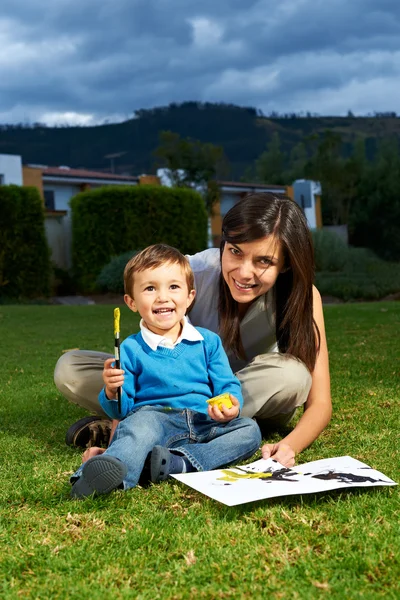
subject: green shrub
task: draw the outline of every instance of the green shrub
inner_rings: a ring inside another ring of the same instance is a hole
[[[376,300],[400,291],[400,264],[386,262],[373,255],[370,250],[349,248],[349,260],[344,270],[336,273],[328,272],[317,272],[316,277],[316,285],[321,294],[334,296],[346,300]]]
[[[48,296],[50,292],[50,254],[45,235],[43,202],[37,189],[32,187],[22,187],[14,185],[0,186],[0,297],[11,299],[31,298]]]
[[[123,294],[124,292],[123,272],[127,263],[138,251],[130,251],[111,259],[111,260],[101,271],[96,281],[97,287],[104,291],[111,292],[117,294]]]
[[[316,271],[337,272],[343,270],[343,269],[348,261],[349,248],[345,242],[340,236],[333,232],[321,229],[312,230],[312,235],[314,247]]]
[[[160,186],[129,186],[107,187],[81,193],[71,199],[72,217],[72,254],[74,274],[81,290],[93,290],[98,276],[102,268],[109,262],[111,257],[119,255],[133,248],[143,248],[154,243],[163,242],[179,248],[182,252],[192,254],[207,247],[207,215],[203,200],[197,192],[184,188],[168,188]]]
[[[315,251],[316,273],[316,285],[321,294],[333,296],[347,301],[352,300],[376,300],[400,291],[400,265],[396,263],[388,263],[377,257],[371,250],[364,248],[356,248],[348,246],[336,233],[324,230],[316,230],[312,232]]]

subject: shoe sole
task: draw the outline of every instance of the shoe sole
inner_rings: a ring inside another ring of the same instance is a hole
[[[99,416],[89,416],[81,419],[74,423],[67,431],[65,439],[65,443],[69,446],[73,447],[86,448],[91,441],[92,435],[92,426],[97,427],[94,438],[95,443],[90,445],[100,445],[103,443],[108,443],[109,432],[107,436],[104,430],[106,427],[106,421],[109,425],[109,429],[111,429],[111,421]]]
[[[82,498],[96,494],[96,495],[107,494],[119,486],[123,481],[127,473],[127,469],[126,465],[116,458],[112,456],[97,456],[88,460],[85,464],[83,468],[81,477],[76,481],[71,490],[71,498]]]
[[[79,442],[77,445],[77,438],[91,423],[95,423],[97,421],[101,421],[101,417],[90,416],[92,417],[84,417],[72,425],[68,430],[65,436],[65,443],[69,446],[73,446],[83,448]],[[87,441],[90,439],[90,433],[88,429]]]

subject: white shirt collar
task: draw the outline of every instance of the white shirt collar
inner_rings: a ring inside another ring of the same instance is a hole
[[[169,348],[173,348],[184,339],[190,341],[199,341],[204,339],[200,332],[189,322],[186,315],[181,322],[183,326],[181,334],[175,343],[170,339],[150,331],[146,326],[142,318],[140,322],[140,327],[142,336],[145,342],[153,351],[157,350],[158,345]]]

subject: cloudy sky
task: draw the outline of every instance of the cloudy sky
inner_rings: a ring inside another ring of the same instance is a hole
[[[259,108],[266,113],[271,111],[290,112],[308,111],[331,115],[346,114],[349,109],[358,115],[380,110],[400,112],[400,0],[0,0],[0,123],[29,122],[94,124],[108,120],[122,120],[132,117],[135,110],[190,100],[226,102]]]

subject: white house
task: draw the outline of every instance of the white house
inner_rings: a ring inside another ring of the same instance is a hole
[[[39,168],[42,174],[43,195],[46,212],[45,222],[47,239],[52,252],[52,259],[59,267],[70,268],[72,264],[71,255],[71,244],[72,240],[71,225],[70,200],[79,192],[106,186],[125,185],[138,185],[139,177],[117,175],[80,169],[73,169],[64,166],[58,167],[37,167],[33,165],[27,165],[28,168]]]
[[[80,192],[105,186],[126,185],[138,185],[139,182],[150,183],[151,177],[140,177],[125,175],[118,175],[82,169],[73,169],[66,166],[56,167],[34,164],[22,165],[21,157],[17,155],[0,155],[0,183],[5,185],[12,184],[36,187],[44,201],[46,237],[52,253],[52,261],[62,268],[67,269],[71,267],[71,228],[70,201],[73,196]]]
[[[256,183],[247,183],[227,181],[217,181],[219,189],[219,200],[214,207],[214,213],[211,222],[211,227],[212,241],[214,246],[219,246],[221,239],[222,220],[226,213],[243,197],[250,193],[267,192],[271,192],[278,195],[290,195],[286,186],[273,185]]]
[[[17,155],[0,154],[0,185],[8,185],[12,184],[19,185],[23,185],[22,168],[22,164],[21,157]]]
[[[311,180],[299,179],[292,184],[293,192],[293,198],[298,205],[302,208],[306,217],[310,229],[314,229],[322,226],[320,201],[321,189],[320,183]]]

